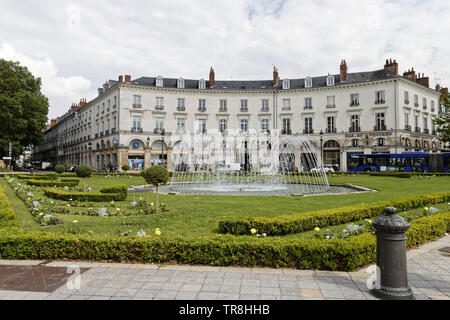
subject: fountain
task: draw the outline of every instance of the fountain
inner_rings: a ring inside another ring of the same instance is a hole
[[[302,136],[281,136],[275,132],[255,132],[227,131],[226,134],[215,132],[187,134],[175,138],[172,157],[173,161],[173,173],[169,186],[168,192],[186,194],[235,195],[266,195],[275,196],[323,194],[331,192],[326,174],[322,171],[311,172],[310,169],[320,167],[320,153],[314,142]]]

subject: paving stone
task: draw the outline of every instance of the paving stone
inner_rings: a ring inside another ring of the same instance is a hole
[[[199,300],[213,300],[217,299],[218,293],[219,292],[199,292],[196,298]]]
[[[241,279],[243,278],[243,274],[241,273],[225,273],[224,277],[224,281],[226,279]]]
[[[91,296],[90,295],[89,300],[110,300],[111,298],[112,297],[104,296]]]
[[[121,288],[115,295],[115,296],[124,297],[133,297],[135,295],[139,292],[139,289],[127,288]]]
[[[160,290],[148,289],[142,289],[136,293],[135,297],[138,298],[153,298],[159,291]]]
[[[159,291],[157,295],[153,298],[156,300],[164,299],[165,300],[174,300],[178,293],[178,291],[174,290],[169,291],[163,290],[165,291]]]
[[[239,296],[239,300],[261,300],[261,296],[256,294],[240,294]]]
[[[164,282],[148,282],[150,283],[145,283],[143,287],[142,287],[143,289],[158,290],[164,287]]]
[[[344,297],[344,296],[340,290],[321,290],[322,294],[324,298],[336,298],[343,299]]]
[[[302,296],[302,291],[300,289],[284,288],[280,288],[281,296]]]
[[[217,295],[217,300],[238,300],[239,298],[239,293],[235,293],[219,292]]]
[[[125,281],[129,281],[136,276],[133,274],[126,274],[120,273],[118,274],[114,277],[114,280]]]
[[[225,278],[223,282],[223,285],[232,286],[240,286],[242,282],[240,279],[229,279]]]
[[[129,281],[131,282],[127,282],[125,286],[123,288],[137,289],[141,289],[145,284],[144,282],[134,281]]]
[[[306,289],[319,289],[319,285],[318,284],[316,281],[298,281],[298,284],[299,288]]]
[[[67,294],[63,294],[53,293],[49,295],[43,300],[65,300],[71,296],[72,295]]]
[[[222,280],[225,276],[225,273],[221,272],[208,272],[206,276],[208,278],[222,278]]]
[[[206,278],[203,283],[205,285],[223,285],[224,280],[221,278]]]
[[[286,295],[288,296],[282,295],[281,298],[281,300],[303,300],[305,299],[301,296],[294,296]]]
[[[111,296],[109,297],[115,296],[115,295],[119,290],[119,288],[108,288],[104,287],[106,288],[100,288],[96,293],[96,295],[103,296]]]
[[[200,291],[200,290],[202,286],[201,284],[183,284],[181,288],[179,290],[183,292],[196,292]]]
[[[195,300],[198,294],[198,292],[179,291],[176,297],[174,298],[177,300]]]
[[[299,285],[297,281],[279,281],[280,288],[290,288],[294,289],[299,288]]]
[[[190,276],[192,277],[188,277],[182,281],[184,282],[182,283],[189,284],[203,284],[206,278],[202,277]]]
[[[178,282],[165,282],[161,287],[162,290],[168,290],[170,291],[174,290],[178,290],[182,287],[182,283]]]
[[[206,285],[206,284],[202,286],[200,291],[203,292],[209,292],[207,293],[214,292],[220,292],[222,286],[220,285]]]
[[[250,279],[243,279],[241,285],[247,287],[259,287],[261,286],[261,282],[260,280]]]
[[[119,288],[119,289],[125,286],[129,281],[127,280],[114,280],[107,282],[104,286],[104,288]]]
[[[71,295],[71,296],[66,299],[68,300],[87,300],[91,297],[88,295],[78,295],[74,294],[76,295]]]
[[[320,290],[316,289],[301,289],[300,291],[302,296],[306,298],[306,297],[315,298],[323,298],[323,296]]]
[[[279,288],[280,286],[280,282],[277,280],[261,280],[261,288]]]
[[[237,295],[240,291],[240,285],[236,286],[237,285],[222,285],[221,289],[220,287],[220,292],[227,293],[237,293]]]
[[[95,295],[95,294],[99,289],[100,288],[93,287],[87,286],[89,287],[81,287],[78,291],[77,289],[76,294],[83,295]]]
[[[281,295],[269,295],[261,294],[261,299],[264,300],[281,300]]]
[[[260,291],[261,293],[261,295],[277,295],[281,296],[281,290],[278,288],[261,287]]]
[[[259,295],[261,292],[260,287],[243,287],[245,286],[241,287],[240,292],[241,295]]]

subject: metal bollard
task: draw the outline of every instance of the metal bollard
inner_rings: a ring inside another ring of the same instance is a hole
[[[415,299],[412,290],[408,285],[407,274],[406,239],[406,232],[411,225],[402,217],[396,215],[397,209],[393,207],[387,207],[383,209],[385,215],[379,216],[373,221],[373,225],[376,230],[377,246],[377,279],[378,287],[371,290],[372,294],[380,299],[393,300],[410,300]]]

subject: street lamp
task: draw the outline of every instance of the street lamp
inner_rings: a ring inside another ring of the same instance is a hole
[[[322,129],[319,134],[320,135],[320,139],[321,153],[321,167],[323,171],[323,161],[324,163],[323,158],[323,136],[324,134]]]
[[[165,129],[162,129],[161,133],[162,139],[162,164],[164,167],[164,146],[165,140],[164,142],[165,134]]]
[[[147,141],[147,147],[149,147],[150,139],[148,136]]]

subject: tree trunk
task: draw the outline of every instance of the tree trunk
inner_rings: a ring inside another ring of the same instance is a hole
[[[85,176],[84,181],[84,191],[88,190],[87,189],[87,179]]]
[[[156,215],[158,212],[158,185],[156,185]]]

